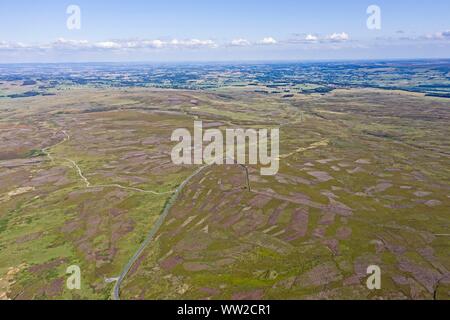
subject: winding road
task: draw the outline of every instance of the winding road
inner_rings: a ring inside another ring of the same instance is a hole
[[[199,168],[195,172],[182,182],[165,206],[163,211],[157,221],[152,227],[144,241],[136,252],[125,266],[122,271],[118,278],[113,290],[113,300],[120,300],[120,287],[124,279],[129,272],[132,267],[136,262],[139,258],[148,245],[154,238],[156,234],[162,226],[172,207],[183,190],[188,183],[205,169],[211,165],[206,165]]]
[[[63,160],[69,162],[74,169],[76,170],[78,175],[85,184],[86,188],[107,187],[112,187],[139,192],[160,195],[173,194],[172,196],[166,204],[162,213],[147,235],[144,241],[125,266],[119,276],[115,278],[106,279],[106,282],[116,282],[113,291],[112,298],[115,300],[120,300],[120,287],[124,279],[143,252],[155,236],[163,224],[173,205],[187,184],[205,169],[212,165],[207,165],[203,166],[198,169],[180,184],[180,185],[176,190],[162,193],[150,190],[145,190],[137,188],[124,186],[116,184],[92,185],[90,181],[85,176],[82,170],[75,161],[69,158],[63,158]],[[48,147],[42,150],[53,164],[55,160],[50,151],[51,149],[64,143],[70,140],[70,136],[66,131],[62,131],[66,137],[63,140],[54,145]]]
[[[124,267],[120,275],[116,278],[111,278],[112,282],[116,281],[112,295],[113,300],[120,300],[120,288],[125,278],[133,266],[153,239],[165,221],[172,207],[187,184],[204,170],[213,164],[208,165],[205,165],[196,170],[195,172],[182,182],[165,206],[161,215],[152,227],[144,241],[136,252]],[[320,141],[312,144],[308,147],[299,149],[289,154],[280,157],[289,157],[296,153],[323,146],[328,144],[328,141]],[[245,171],[248,191],[251,191],[248,168],[244,165],[240,165]],[[224,153],[226,157],[227,153]]]
[[[107,283],[116,282],[113,291],[113,300],[120,300],[120,287],[124,279],[143,252],[159,230],[163,224],[171,208],[184,188],[188,183],[191,180],[199,174],[206,168],[211,165],[206,165],[198,169],[180,184],[180,185],[175,191],[163,192],[163,193],[150,190],[145,190],[133,187],[128,187],[116,184],[92,185],[88,179],[84,175],[82,170],[75,161],[69,158],[64,158],[62,159],[70,163],[72,167],[76,170],[78,175],[85,184],[86,188],[107,187],[112,187],[139,192],[157,195],[173,194],[172,196],[166,204],[162,213],[147,235],[144,241],[122,270],[121,274],[116,278],[105,279]],[[64,139],[56,144],[43,149],[42,150],[53,164],[55,160],[51,154],[50,150],[55,147],[60,145],[70,140],[70,135],[65,131],[61,131],[66,135]]]
[[[151,228],[146,237],[137,250],[124,267],[118,277],[106,279],[107,283],[115,282],[112,294],[112,300],[120,300],[120,288],[125,278],[133,266],[153,239],[165,221],[171,209],[187,184],[194,178],[207,168],[213,165],[211,164],[205,165],[199,168],[181,183],[176,190],[162,193],[150,190],[145,190],[137,188],[124,186],[117,184],[93,185],[90,182],[84,175],[82,170],[74,160],[66,158],[62,159],[70,163],[72,167],[76,170],[78,175],[85,184],[86,188],[107,187],[121,188],[122,189],[151,194],[158,195],[173,194],[165,206],[161,215]],[[66,131],[62,131],[65,135],[64,140],[52,146],[43,149],[43,151],[51,161],[54,164],[54,159],[49,150],[70,140],[70,136]],[[322,141],[317,143],[313,144],[306,148],[300,148],[292,153],[280,156],[280,158],[286,158],[296,153],[326,145],[328,141]],[[250,192],[251,190],[248,169],[244,164],[240,166],[244,168],[246,175],[247,187]]]

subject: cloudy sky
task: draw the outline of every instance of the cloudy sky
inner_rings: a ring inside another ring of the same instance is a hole
[[[450,58],[450,0],[427,1],[423,0],[318,0],[314,1],[290,0],[216,0],[75,0],[71,1],[49,0],[0,0],[0,63],[27,62],[142,61],[192,61],[311,60],[431,58]]]

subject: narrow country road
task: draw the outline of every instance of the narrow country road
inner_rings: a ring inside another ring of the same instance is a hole
[[[182,182],[170,199],[167,203],[162,213],[158,219],[149,232],[146,238],[139,248],[129,261],[125,266],[120,274],[116,283],[113,290],[113,300],[120,300],[120,287],[124,279],[129,272],[132,267],[136,262],[146,248],[151,242],[163,224],[172,207],[183,190],[186,185],[194,178],[210,165],[206,165],[199,168],[195,172]]]
[[[153,239],[165,221],[172,207],[183,190],[188,183],[205,169],[212,165],[204,165],[198,169],[184,181],[180,185],[167,203],[161,215],[151,229],[144,241],[136,252],[124,267],[119,277],[113,279],[117,280],[113,290],[112,296],[113,300],[120,300],[120,288],[125,278],[133,266]],[[292,153],[280,156],[285,158],[297,153],[323,146],[328,144],[328,141],[321,141],[310,145],[309,147],[304,148],[300,148]],[[248,169],[245,165],[241,165],[244,169],[246,174],[247,188],[251,192]]]

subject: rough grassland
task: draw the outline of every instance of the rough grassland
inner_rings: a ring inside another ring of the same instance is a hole
[[[240,166],[212,166],[193,179],[183,191],[157,235],[127,276],[120,292],[122,299],[259,299],[394,299],[449,299],[450,238],[450,150],[449,139],[450,106],[447,100],[379,90],[338,90],[325,95],[300,96],[289,100],[230,89],[216,93],[139,89],[120,90],[104,89],[71,89],[50,97],[37,97],[0,101],[0,112],[0,298],[19,299],[109,299],[113,285],[104,280],[118,276],[161,213],[171,194],[197,167],[180,167],[172,164],[170,135],[175,128],[192,128],[194,119],[200,119],[221,129],[228,127],[281,127],[281,156],[279,175],[261,178],[258,166],[249,166],[251,191],[247,190],[245,172]],[[367,266],[378,264],[382,270],[382,291],[369,291],[365,286]],[[73,292],[66,289],[66,267],[76,264],[82,269],[82,290]]]

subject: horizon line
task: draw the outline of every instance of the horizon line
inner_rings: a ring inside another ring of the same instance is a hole
[[[372,59],[368,58],[340,59],[307,59],[303,60],[297,59],[287,59],[265,60],[191,60],[155,61],[89,61],[71,62],[67,61],[63,62],[0,62],[0,66],[13,65],[55,65],[98,64],[235,64],[239,63],[246,64],[254,64],[293,63],[310,63],[339,62],[343,63],[360,62],[386,62],[429,61],[450,60],[450,57],[428,58],[418,57],[416,58],[376,58]]]

